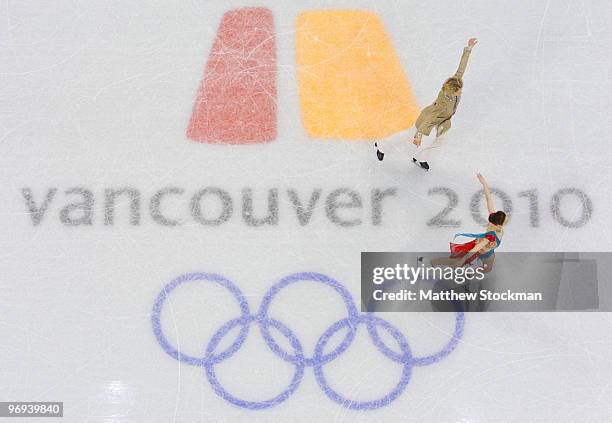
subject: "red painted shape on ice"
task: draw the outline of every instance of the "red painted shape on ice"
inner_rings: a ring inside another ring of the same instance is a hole
[[[276,136],[277,113],[276,72],[276,47],[273,17],[269,8],[236,8],[225,13],[220,24],[204,73],[194,106],[187,133],[189,139],[200,142],[239,144],[246,144],[268,142],[274,140]]]

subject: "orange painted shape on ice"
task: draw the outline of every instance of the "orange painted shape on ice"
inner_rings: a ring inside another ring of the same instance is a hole
[[[308,135],[316,138],[362,140],[380,139],[409,128],[414,124],[420,112],[395,50],[378,16],[370,12],[354,10],[319,10],[304,12],[298,16],[296,30],[296,52],[300,101],[303,124]]]

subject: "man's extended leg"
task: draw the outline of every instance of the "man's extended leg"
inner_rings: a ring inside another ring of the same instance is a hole
[[[374,145],[376,149],[376,151],[377,157],[379,161],[382,161],[384,158],[384,152],[381,151],[376,141]]]
[[[433,143],[427,146],[423,144],[419,147],[413,157],[420,163],[427,163],[432,153],[439,149],[443,145],[446,138],[446,133],[439,135],[436,132],[436,137]],[[429,166],[426,167],[428,170]],[[421,164],[422,168],[424,166]]]

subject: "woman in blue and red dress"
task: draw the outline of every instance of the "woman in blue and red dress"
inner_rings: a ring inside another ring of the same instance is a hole
[[[492,270],[495,257],[495,250],[500,246],[504,232],[503,227],[507,222],[507,214],[503,211],[496,211],[494,207],[492,197],[487,183],[484,177],[478,172],[477,177],[483,188],[489,214],[486,232],[480,233],[464,233],[456,234],[454,238],[461,237],[473,238],[469,241],[464,243],[459,243],[451,242],[450,246],[451,256],[447,258],[434,259],[431,263],[435,266],[441,265],[446,266],[459,267],[471,264],[476,260],[480,260],[486,272]]]

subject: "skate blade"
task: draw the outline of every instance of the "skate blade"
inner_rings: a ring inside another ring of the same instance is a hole
[[[419,162],[417,161],[413,161],[413,164],[417,166],[419,168],[427,172],[430,170],[428,169],[427,169],[421,166]]]

